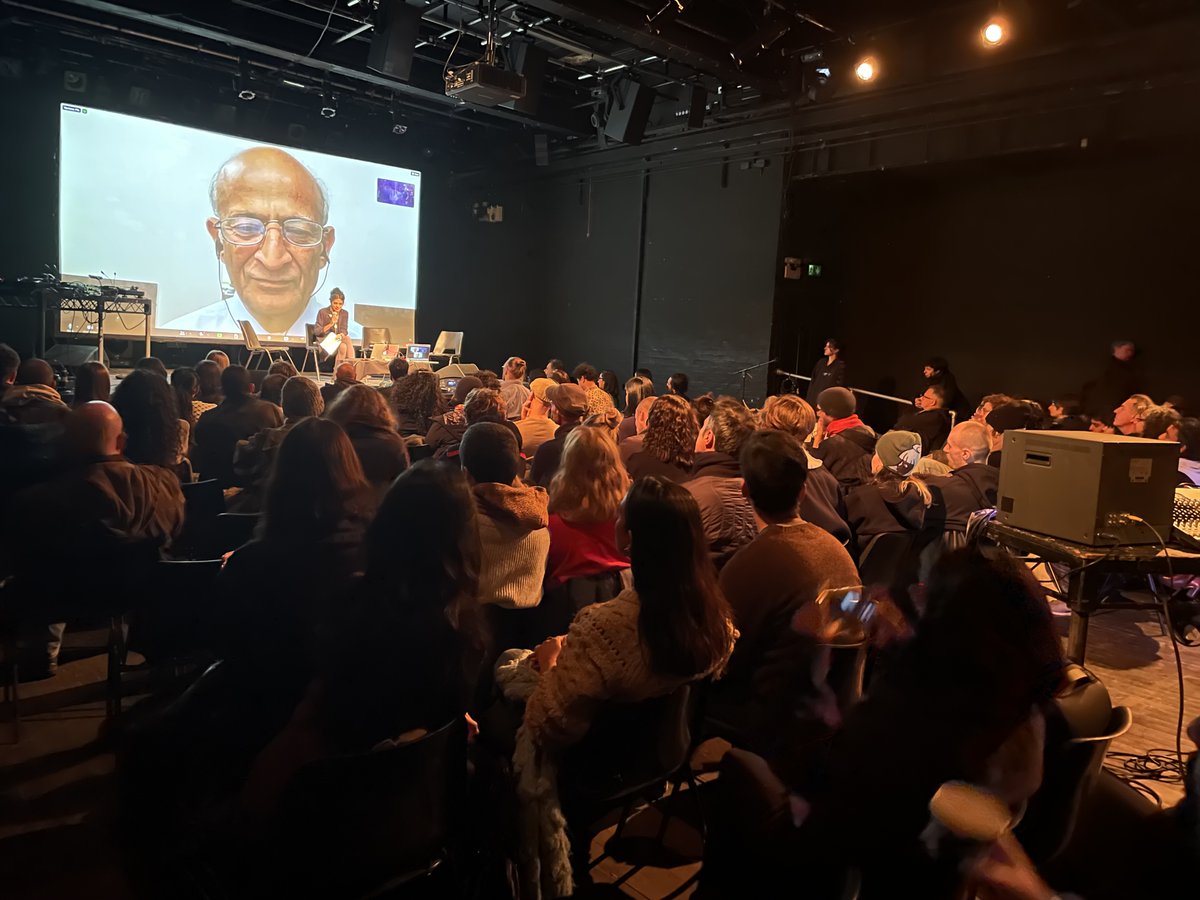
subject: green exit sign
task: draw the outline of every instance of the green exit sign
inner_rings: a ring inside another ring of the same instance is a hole
[[[822,273],[822,266],[818,264],[808,264],[807,269],[807,275],[810,277],[820,277]]]

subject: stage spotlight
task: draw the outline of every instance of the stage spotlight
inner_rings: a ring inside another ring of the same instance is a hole
[[[407,133],[409,127],[405,124],[399,123],[395,123],[392,128],[392,133],[399,136]]]
[[[1010,34],[1010,28],[1007,20],[999,16],[994,16],[983,25],[980,32],[981,38],[985,46],[990,47],[999,46],[1007,42]]]
[[[874,57],[868,56],[858,61],[854,68],[854,72],[857,78],[864,83],[868,83],[873,81],[877,78],[879,71],[879,66],[878,62]]]
[[[330,94],[323,98],[323,104],[320,113],[323,118],[334,118],[337,114],[337,100],[336,95]]]
[[[252,101],[257,97],[256,92],[248,87],[242,87],[237,96],[240,100],[247,101]]]

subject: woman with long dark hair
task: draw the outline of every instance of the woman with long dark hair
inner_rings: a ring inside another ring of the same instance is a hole
[[[89,362],[77,367],[75,379],[75,388],[72,406],[77,408],[88,402],[95,401],[109,402],[111,391],[109,370],[99,362]]]
[[[651,475],[681,482],[690,478],[695,454],[695,446],[699,431],[699,424],[695,410],[687,399],[678,395],[664,395],[656,400],[650,411],[641,450],[630,456],[627,465],[630,476],[635,479]]]
[[[617,435],[618,443],[636,435],[636,413],[638,406],[644,399],[655,396],[655,391],[653,385],[650,381],[639,376],[634,376],[625,382],[625,390],[624,417],[618,428]]]
[[[202,403],[197,399],[199,392],[199,380],[195,370],[190,367],[178,367],[171,373],[170,384],[176,397],[178,417],[194,426],[200,415],[209,409],[213,408],[213,404]]]
[[[199,383],[198,399],[201,403],[208,404],[210,408],[220,403],[223,398],[221,383],[222,368],[219,363],[212,359],[206,359],[197,363],[195,370]]]
[[[340,393],[325,412],[325,418],[338,423],[346,431],[363,467],[367,479],[381,497],[398,475],[408,467],[409,457],[405,440],[397,433],[395,415],[380,391],[363,384],[355,384]]]
[[[597,386],[608,394],[611,399],[613,408],[618,410],[621,409],[621,402],[620,395],[622,386],[615,372],[608,370],[603,370],[599,374]]]
[[[135,369],[124,378],[113,392],[111,402],[121,416],[126,436],[124,455],[132,462],[145,465],[156,465],[171,469],[184,480],[191,480],[191,469],[185,460],[190,429],[186,421],[181,419],[175,394],[164,378],[147,369]]]

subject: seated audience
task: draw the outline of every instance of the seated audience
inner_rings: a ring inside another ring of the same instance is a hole
[[[122,418],[126,435],[124,454],[132,463],[166,467],[176,472],[181,481],[191,481],[191,466],[186,462],[190,431],[187,421],[181,418],[176,395],[166,380],[150,368],[134,370],[119,383],[112,396],[112,404]]]
[[[1128,436],[1143,436],[1144,418],[1148,410],[1154,405],[1152,399],[1144,394],[1134,394],[1113,410],[1113,416],[1112,425],[1117,433]]]
[[[606,429],[615,446],[616,440],[616,433],[622,418],[620,413],[614,408],[611,407],[601,412],[589,415],[583,420],[582,424],[587,427]]]
[[[299,374],[296,368],[290,359],[279,359],[271,363],[268,369],[268,375],[282,375],[285,379],[297,376]]]
[[[241,366],[229,366],[220,374],[224,398],[218,406],[202,415],[196,424],[192,462],[202,478],[215,478],[223,488],[234,486],[237,482],[233,466],[234,451],[239,441],[247,439],[263,429],[279,427],[284,422],[281,409],[254,396],[252,382],[246,369]]]
[[[755,430],[754,420],[749,410],[741,403],[729,397],[721,397],[715,404],[711,414],[704,421],[698,434],[692,477],[683,484],[697,501],[710,554],[719,571],[738,550],[753,540],[758,531],[752,506],[742,491],[742,474],[738,457],[745,441]]]
[[[895,426],[896,430],[912,431],[920,435],[926,452],[933,452],[941,449],[950,431],[951,425],[951,417],[945,406],[945,387],[940,384],[930,384],[921,396],[917,397],[914,410],[900,417]]]
[[[357,377],[355,366],[352,362],[342,362],[336,366],[334,373],[335,377],[334,381],[321,387],[321,392],[325,404],[328,408],[339,394],[352,385],[359,383]]]
[[[272,815],[292,776],[308,762],[335,755],[365,753],[383,741],[408,739],[437,730],[462,716],[473,691],[484,641],[476,600],[480,550],[471,495],[461,472],[424,460],[404,472],[392,486],[366,536],[366,573],[348,600],[331,608],[329,624],[317,649],[316,677],[283,732],[260,754],[242,793],[242,807],[259,819]]]
[[[71,407],[76,408],[86,403],[94,401],[108,402],[111,395],[110,371],[101,363],[92,361],[84,364],[76,368],[74,392]]]
[[[925,387],[932,385],[939,385],[943,390],[943,401],[945,409],[954,411],[959,420],[965,419],[972,411],[969,402],[959,387],[955,376],[945,358],[935,356],[930,358],[926,363],[923,370],[925,381]]]
[[[544,368],[543,373],[546,377],[559,383],[565,383],[555,375],[566,375],[565,381],[571,381],[570,377],[566,370],[566,365],[564,361],[560,359],[551,359]]]
[[[261,399],[277,406],[281,406],[281,395],[282,389],[287,380],[288,376],[280,373],[273,373],[267,375],[262,381],[259,395]]]
[[[634,436],[638,431],[635,418],[638,407],[643,400],[654,395],[653,384],[637,375],[625,382],[625,402],[623,406],[623,419],[617,433],[618,442],[622,442]]]
[[[471,390],[462,406],[463,422],[461,427],[440,426],[435,422],[427,438],[427,443],[434,448],[435,457],[453,459],[459,455],[461,435],[474,424],[485,422],[501,424],[510,431],[519,445],[520,433],[515,424],[504,416],[504,402],[497,388],[480,387]],[[458,440],[452,436],[457,433]]]
[[[600,429],[586,427],[573,430],[566,440],[559,468],[549,485],[549,531],[550,539],[545,578],[545,589],[552,589],[572,579],[606,575],[629,568],[629,559],[616,545],[616,522],[620,505],[629,486],[629,479],[612,439]]]
[[[445,445],[456,445],[461,439],[467,427],[465,412],[465,403],[468,396],[475,390],[484,387],[482,382],[477,376],[463,376],[458,381],[453,394],[453,404],[449,410],[432,421],[426,433],[426,443],[436,450]]]
[[[235,476],[244,489],[236,498],[236,512],[256,512],[261,508],[263,492],[280,445],[293,427],[305,419],[321,415],[324,409],[318,385],[304,376],[298,375],[288,379],[283,388],[281,399],[284,421],[281,426],[260,431],[244,441],[239,441],[235,450],[234,461]]]
[[[499,392],[501,385],[501,381],[498,375],[490,370],[484,369],[478,371],[475,376],[480,380],[482,387]]]
[[[1078,395],[1070,394],[1064,394],[1049,403],[1047,410],[1050,420],[1047,428],[1054,430],[1065,430],[1084,431],[1088,430],[1090,423],[1090,418],[1084,414],[1081,401]]]
[[[18,353],[8,345],[0,342],[0,401],[4,399],[5,392],[14,384],[21,360]]]
[[[876,435],[856,414],[856,398],[850,390],[842,387],[835,387],[824,390],[818,397],[817,422],[810,441],[812,455],[823,462],[826,468],[844,488],[849,489],[869,481],[871,476],[870,464],[876,441]]]
[[[199,390],[199,380],[195,370],[190,367],[178,367],[171,372],[170,383],[175,396],[178,417],[188,422],[190,430],[196,423],[200,415],[210,409],[214,408],[214,404],[208,404],[202,403],[197,399]]]
[[[546,392],[556,384],[553,380],[545,378],[535,378],[530,386],[529,394],[523,406],[520,420],[515,424],[521,436],[521,452],[527,458],[532,459],[543,443],[552,438],[558,429],[558,425],[550,419],[551,405]]]
[[[367,480],[381,498],[398,475],[408,467],[409,457],[405,441],[396,431],[394,417],[386,401],[379,392],[363,384],[355,384],[343,391],[324,412],[324,417],[339,424],[345,431],[361,463]]]
[[[698,397],[691,401],[694,410],[697,416],[697,422],[703,422],[711,414],[716,402],[716,400],[710,392]]]
[[[564,442],[571,431],[580,426],[587,409],[586,393],[576,384],[562,383],[546,388],[545,395],[551,406],[550,418],[558,427],[553,437],[543,442],[536,452],[530,465],[529,478],[532,483],[542,486],[548,486],[559,465]]]
[[[970,420],[956,426],[951,432],[944,449],[952,471],[949,475],[924,478],[925,483],[930,490],[932,502],[925,520],[925,528],[953,532],[965,532],[970,514],[980,509],[995,508],[999,476],[998,468],[987,465],[990,446],[985,426]]]
[[[921,530],[932,498],[929,490],[922,481],[912,475],[921,457],[922,448],[919,435],[913,432],[891,431],[879,437],[871,462],[872,480],[850,491],[846,499],[849,522],[855,535],[860,555],[875,536],[887,533],[915,533]]]
[[[205,408],[198,408],[197,416],[214,407],[224,399],[221,386],[221,375],[223,368],[215,361],[211,359],[205,359],[196,364],[195,369],[199,385],[197,399]]]
[[[16,370],[14,383],[6,390],[0,403],[0,411],[10,422],[21,425],[62,424],[70,410],[63,401],[56,387],[56,380],[53,368],[46,361],[36,358],[30,358],[21,362]]]
[[[808,473],[799,508],[800,517],[832,534],[842,544],[847,546],[852,536],[847,519],[844,491],[837,480],[822,462],[805,449]],[[816,414],[807,401],[795,394],[785,394],[767,398],[761,413],[759,425],[762,429],[782,431],[792,435],[803,443],[807,441],[817,423]]]
[[[989,442],[990,452],[986,463],[998,469],[1001,463],[1004,431],[1027,429],[1034,427],[1033,417],[1027,407],[1015,401],[1014,403],[996,408],[986,417],[985,426]]]
[[[530,396],[530,388],[524,384],[527,367],[526,361],[519,357],[511,357],[504,363],[503,374],[503,380],[499,389],[505,404],[505,416],[510,420],[517,420],[522,417],[523,409]]]
[[[143,370],[148,371],[160,376],[164,380],[168,378],[168,372],[165,365],[160,358],[149,356],[139,359],[135,364],[134,371]]]
[[[1189,417],[1181,420],[1177,428],[1177,435],[1176,439],[1181,445],[1181,457],[1179,463],[1179,468],[1182,478],[1196,485],[1200,485],[1200,419]]]
[[[689,379],[686,373],[678,372],[668,377],[667,382],[667,392],[682,397],[690,402],[688,394],[689,384]]]
[[[1142,426],[1142,434],[1144,438],[1157,440],[1168,439],[1167,435],[1173,428],[1177,430],[1182,417],[1176,410],[1163,406],[1151,406],[1144,411]]]
[[[207,353],[205,359],[214,362],[222,373],[230,364],[230,358],[224,351],[213,349]]]
[[[726,679],[718,685],[714,705],[730,715],[717,714],[720,719],[732,718],[751,748],[772,757],[774,744],[793,733],[799,702],[812,699],[816,686],[811,683],[817,648],[812,641],[799,636],[789,627],[794,615],[825,589],[858,585],[860,580],[853,561],[842,545],[825,530],[804,520],[799,510],[810,472],[807,455],[799,439],[781,431],[767,430],[754,433],[745,440],[740,456],[746,494],[765,527],[750,543],[738,551],[720,573],[720,583],[730,606],[739,635]]]
[[[609,394],[599,387],[597,370],[588,363],[582,363],[576,367],[573,374],[574,380],[584,392],[586,401],[586,409],[585,416],[601,413],[612,406],[612,400]]]
[[[600,372],[598,387],[608,394],[610,400],[611,408],[618,410],[622,409],[621,394],[621,386],[615,372],[609,370],[605,370]]]
[[[1014,404],[1016,401],[1009,395],[996,393],[994,394],[985,395],[974,412],[972,419],[984,425],[987,417],[994,409]]]
[[[401,378],[392,389],[391,402],[396,415],[398,432],[404,437],[425,437],[434,418],[440,415],[442,407],[441,397],[436,377],[431,371],[417,370]]]
[[[571,867],[565,857],[569,846],[555,790],[559,760],[567,747],[579,741],[609,702],[629,703],[669,694],[682,685],[722,671],[733,647],[735,634],[726,603],[707,553],[695,502],[681,486],[651,476],[634,483],[623,506],[617,545],[627,549],[631,560],[634,587],[610,601],[586,607],[576,617],[566,636],[548,639],[534,652],[534,665],[540,676],[527,701],[514,759],[518,797],[525,809],[521,841],[539,855],[544,882],[553,897],[572,894]],[[536,881],[536,875],[526,870],[526,881]]]
[[[622,440],[619,447],[622,460],[628,467],[628,461],[633,454],[640,452],[644,444],[645,432],[648,426],[650,412],[654,405],[657,397],[650,395],[641,400],[636,407],[632,420],[634,424],[634,434]]]
[[[651,371],[647,368],[639,368],[634,371],[634,377],[639,377],[651,384],[653,388],[653,376]]]
[[[389,401],[392,399],[394,390],[401,380],[409,374],[409,362],[405,357],[395,356],[388,362],[388,369],[390,382],[377,388]]]
[[[675,482],[687,481],[691,474],[699,428],[696,415],[689,401],[681,395],[670,394],[656,399],[651,408],[641,449],[628,457],[627,466],[630,476],[635,480],[651,474]]]

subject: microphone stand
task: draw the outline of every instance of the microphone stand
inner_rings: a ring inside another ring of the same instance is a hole
[[[741,376],[741,401],[745,406],[747,384],[749,377],[749,373],[764,366],[769,366],[777,362],[776,357],[766,362],[755,364],[736,371],[733,374]]]

